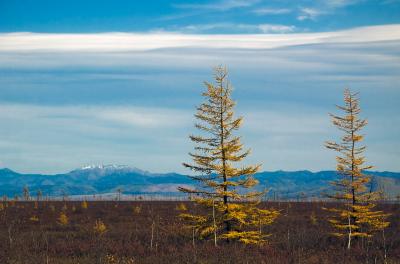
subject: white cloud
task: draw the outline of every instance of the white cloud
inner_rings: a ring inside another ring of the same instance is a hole
[[[260,24],[262,25],[258,25],[258,27],[262,32],[266,34],[271,33],[290,33],[294,31],[295,31],[295,26],[290,26],[274,24]]]
[[[364,0],[327,0],[323,2],[325,3],[324,4],[329,7],[334,8],[340,8],[345,7],[347,6],[356,4]]]
[[[326,14],[326,11],[321,10],[314,8],[301,8],[300,11],[300,15],[296,18],[301,21],[309,19],[311,20],[315,20],[318,16],[325,14]]]
[[[4,33],[0,34],[0,52],[4,54],[12,52],[84,52],[88,53],[105,52],[116,53],[114,52],[155,50],[157,49],[194,47],[199,48],[227,48],[250,49],[268,49],[280,47],[310,44],[327,43],[354,43],[380,41],[391,41],[400,39],[400,24],[365,27],[333,32],[311,33],[276,34],[232,34],[216,35],[194,34],[166,33],[147,33],[143,34],[135,33],[62,34],[34,33]],[[289,32],[294,30],[293,26],[263,24],[259,25],[249,25],[243,24],[238,27],[257,29],[268,33],[275,32]],[[203,26],[209,28],[221,26],[230,26],[230,24],[211,24]],[[192,26],[194,30],[200,26]]]
[[[80,123],[85,124],[104,124],[110,127],[117,125],[124,126],[129,126],[143,129],[147,129],[183,126],[188,123],[190,123],[191,117],[183,112],[176,110],[157,108],[129,107],[117,106],[84,106],[80,105],[74,106],[44,106],[34,105],[12,104],[0,104],[0,110],[1,114],[0,119],[5,120],[18,120],[22,122],[28,121],[45,122],[51,121],[54,124]]]
[[[176,32],[183,33],[200,33],[211,30],[218,29],[229,29],[236,26],[234,25],[236,24],[226,23],[216,23],[212,24],[194,24],[183,26],[176,28]]]
[[[248,7],[253,5],[259,2],[259,0],[224,0],[220,1],[212,1],[211,3],[193,4],[177,4],[173,5],[174,7],[184,9],[202,9],[213,10],[224,11],[236,8]]]
[[[295,30],[295,26],[290,26],[275,24],[244,24],[222,23],[218,23],[214,24],[206,24],[190,25],[182,27],[177,28],[177,31],[183,33],[201,33],[217,29],[230,30],[242,32],[253,33],[257,33],[255,34],[261,33],[265,34],[276,33],[289,33]]]
[[[356,4],[363,0],[324,0],[322,1],[314,1],[313,5],[305,7],[301,7],[299,10],[299,14],[296,18],[301,21],[309,19],[310,20],[317,20],[317,18],[323,15],[326,15],[335,13],[338,9],[343,8],[347,6]]]
[[[97,118],[109,121],[126,125],[130,125],[136,127],[154,128],[183,126],[181,125],[190,123],[190,114],[189,116],[178,111],[167,109],[126,109],[118,107],[114,109],[109,109],[97,111],[95,115]]]
[[[292,10],[287,8],[257,8],[259,9],[254,9],[252,12],[258,15],[276,15],[287,14],[292,12]]]

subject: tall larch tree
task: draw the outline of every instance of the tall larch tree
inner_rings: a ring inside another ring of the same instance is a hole
[[[215,68],[214,76],[215,84],[205,82],[206,91],[202,94],[206,101],[197,108],[195,117],[198,121],[194,126],[201,131],[201,135],[191,135],[190,139],[196,144],[194,153],[189,153],[194,164],[183,163],[184,166],[194,171],[198,175],[189,177],[195,181],[195,188],[189,188],[179,187],[180,191],[189,194],[193,201],[207,209],[203,213],[195,214],[185,212],[180,215],[192,229],[196,231],[200,238],[212,238],[217,246],[217,240],[222,239],[226,241],[238,241],[248,244],[261,244],[266,242],[267,234],[263,234],[263,226],[273,223],[279,212],[275,210],[260,209],[258,205],[264,192],[254,191],[253,187],[259,182],[252,176],[260,169],[260,165],[240,167],[236,165],[249,155],[250,150],[243,150],[243,146],[240,141],[240,137],[235,135],[242,123],[243,117],[235,118],[233,113],[235,102],[231,99],[232,87],[227,77],[227,69],[222,66]]]
[[[344,106],[337,106],[337,108],[344,112],[344,116],[339,116],[330,114],[333,124],[344,133],[339,143],[328,141],[324,144],[328,148],[336,151],[340,154],[336,157],[337,163],[336,169],[339,176],[338,180],[331,182],[335,190],[334,194],[329,197],[340,202],[341,208],[333,208],[327,209],[335,214],[329,221],[337,231],[333,235],[347,238],[347,248],[351,249],[352,239],[358,237],[371,237],[374,232],[381,230],[390,225],[386,221],[387,215],[381,211],[373,210],[380,193],[372,191],[368,186],[372,178],[363,172],[373,167],[365,164],[365,157],[362,155],[367,147],[360,145],[364,137],[360,132],[367,124],[367,120],[358,118],[361,111],[359,104],[358,93],[352,93],[349,89],[345,89],[344,94]]]

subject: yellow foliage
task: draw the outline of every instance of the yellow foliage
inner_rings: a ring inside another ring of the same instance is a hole
[[[136,263],[134,258],[132,257],[119,257],[114,255],[108,254],[105,256],[104,263],[107,264],[132,264]]]
[[[141,207],[139,206],[135,206],[133,209],[134,214],[138,214],[136,215],[140,214],[141,210]]]
[[[339,237],[343,237],[347,235],[348,234],[340,233],[329,233],[333,236]]]
[[[207,227],[203,227],[200,232],[200,237],[203,238],[208,236],[214,233],[215,229],[214,226],[205,226]]]
[[[229,231],[221,236],[222,238],[229,239],[237,240],[245,244],[257,244],[259,245],[268,242],[264,239],[268,236],[266,235],[262,235],[260,232],[256,231],[244,231],[240,232],[236,231]]]
[[[5,207],[3,203],[0,203],[0,211],[3,211]]]
[[[82,200],[81,207],[83,209],[87,209],[88,208],[88,204],[86,200],[84,200],[83,202]]]
[[[369,237],[375,232],[383,229],[390,224],[384,220],[389,216],[381,211],[374,211],[375,201],[378,196],[376,192],[369,192],[367,185],[371,180],[371,177],[363,173],[364,171],[373,168],[364,164],[365,160],[363,153],[366,148],[365,146],[359,146],[364,137],[360,131],[367,124],[367,120],[360,119],[358,115],[361,111],[357,94],[352,93],[347,88],[344,93],[344,106],[337,107],[344,112],[344,116],[338,116],[331,114],[333,124],[345,133],[339,143],[329,141],[324,145],[329,149],[339,152],[336,158],[337,164],[337,171],[341,178],[331,183],[337,190],[336,194],[331,197],[341,202],[341,208],[332,208],[327,210],[335,214],[329,221],[337,231],[332,235],[348,238],[348,248],[350,248],[352,237]]]
[[[313,210],[310,216],[310,220],[312,225],[316,225],[317,223],[317,219],[316,215],[314,211]]]
[[[249,216],[247,212],[241,208],[238,210],[239,209],[230,210],[228,209],[226,214],[226,219],[231,220],[237,221],[239,223],[244,225],[247,224],[248,216]],[[228,207],[231,205],[230,203]]]
[[[31,216],[29,220],[33,222],[38,222],[39,220],[40,219],[36,216],[32,216],[32,218]]]
[[[69,221],[69,220],[65,212],[61,212],[58,218],[58,223],[63,226],[64,226],[68,225]]]
[[[187,208],[185,204],[183,203],[179,203],[181,204],[177,205],[176,210],[179,211],[187,211]]]
[[[372,235],[365,232],[354,232],[350,234],[352,235],[350,236],[355,237],[372,237]]]
[[[105,258],[105,263],[108,264],[118,264],[119,262],[118,258],[116,256],[109,254],[107,254]]]
[[[227,77],[228,73],[224,67],[216,67],[214,74],[214,83],[205,82],[206,89],[203,93],[204,101],[197,109],[195,116],[197,120],[195,127],[200,131],[201,135],[191,135],[190,139],[196,144],[194,153],[189,153],[194,164],[184,163],[184,166],[202,175],[189,177],[199,183],[197,188],[179,187],[180,191],[188,194],[195,203],[207,209],[202,215],[195,215],[188,213],[180,213],[180,218],[186,221],[186,225],[199,233],[201,238],[211,237],[216,241],[216,237],[231,240],[236,240],[245,244],[262,244],[266,235],[261,234],[262,226],[271,224],[279,214],[277,210],[258,209],[258,202],[264,193],[251,190],[259,182],[252,176],[260,169],[260,165],[242,166],[241,162],[249,155],[250,150],[245,150],[240,137],[235,135],[242,123],[243,117],[234,118],[234,108],[236,104],[231,98],[232,87]]]
[[[107,228],[103,221],[99,219],[98,218],[95,222],[93,229],[95,233],[101,235],[105,233],[106,231],[107,233]]]
[[[208,218],[204,216],[198,215],[194,215],[186,213],[182,213],[178,216],[182,219],[188,222],[189,225],[190,223],[190,227],[199,227],[201,226],[208,221]]]

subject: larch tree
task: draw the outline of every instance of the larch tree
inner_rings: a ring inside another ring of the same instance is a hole
[[[264,244],[268,235],[263,233],[263,226],[271,224],[280,213],[276,210],[260,209],[258,205],[264,192],[258,192],[253,189],[259,182],[252,176],[260,169],[260,165],[250,166],[236,165],[249,155],[250,150],[244,150],[239,136],[234,135],[242,123],[243,117],[235,118],[233,113],[235,102],[231,99],[232,87],[227,77],[227,69],[222,66],[215,68],[214,76],[215,84],[205,82],[206,90],[202,95],[206,99],[197,109],[195,117],[198,121],[194,126],[201,131],[200,135],[191,135],[190,139],[196,144],[194,153],[189,153],[193,161],[193,164],[183,163],[184,166],[192,170],[198,175],[189,177],[197,183],[194,188],[179,187],[179,190],[188,194],[195,203],[207,209],[203,213],[193,214],[186,212],[179,215],[198,235],[201,239],[212,238],[216,246],[218,238],[227,241],[238,241],[248,244]]]
[[[41,189],[37,190],[36,197],[37,195],[37,201],[41,201],[43,197],[43,194],[41,190],[39,190]]]
[[[24,186],[23,189],[23,196],[25,201],[29,201],[30,199],[30,194],[28,186]]]
[[[347,249],[351,248],[352,239],[358,237],[371,237],[374,232],[385,229],[390,223],[385,221],[388,215],[381,211],[375,210],[376,202],[379,197],[379,193],[372,190],[368,185],[372,178],[363,172],[373,167],[365,164],[365,157],[362,155],[367,147],[360,145],[364,137],[360,132],[367,124],[367,120],[358,118],[361,111],[359,104],[358,93],[352,93],[349,89],[345,89],[344,94],[344,106],[337,106],[337,108],[344,112],[344,116],[339,116],[330,114],[333,124],[344,133],[339,143],[328,141],[324,144],[328,148],[336,151],[340,154],[336,157],[337,163],[336,169],[339,176],[338,180],[331,182],[335,190],[335,194],[329,196],[339,202],[342,207],[327,209],[335,214],[329,221],[337,231],[333,235],[340,237],[345,237],[347,241]]]

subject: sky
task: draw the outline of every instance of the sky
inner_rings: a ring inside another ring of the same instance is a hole
[[[204,81],[212,81],[212,68],[218,65],[226,65],[234,89],[233,98],[237,103],[236,114],[245,118],[239,133],[246,147],[253,149],[245,163],[263,163],[262,170],[335,170],[335,153],[324,148],[324,140],[339,140],[340,132],[332,125],[328,113],[340,114],[335,105],[342,104],[344,87],[359,93],[363,117],[370,122],[364,130],[367,161],[379,171],[400,171],[400,0],[384,0],[267,1],[259,0],[173,1],[56,1],[0,0],[0,166],[27,173],[60,173],[91,164],[123,164],[154,172],[172,172],[189,173],[180,163],[190,161],[188,154],[194,148],[188,136],[197,132],[193,125],[195,109],[203,100]]]

